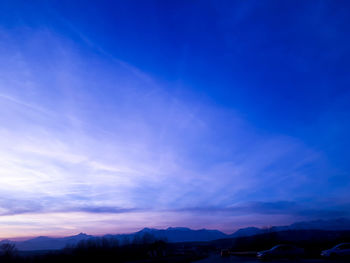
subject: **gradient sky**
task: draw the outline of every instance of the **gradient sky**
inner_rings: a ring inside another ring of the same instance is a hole
[[[228,232],[244,226],[261,226],[289,224],[295,221],[350,216],[350,15],[349,1],[118,1],[32,1],[2,0],[0,7],[0,238],[45,235],[61,236],[84,232],[95,234],[132,232],[144,227],[186,226],[193,228],[214,228]]]

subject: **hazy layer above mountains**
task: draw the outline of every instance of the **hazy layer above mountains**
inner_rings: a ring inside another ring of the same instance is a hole
[[[330,230],[350,230],[350,219],[340,218],[342,219],[328,220],[320,220],[305,222],[298,222],[288,226],[279,226],[261,229],[262,228],[251,227],[240,229],[229,235],[217,230],[209,230],[205,229],[195,230],[181,227],[162,229],[145,228],[138,232],[127,234],[109,234],[102,237],[118,240],[122,244],[128,242],[133,242],[135,238],[139,238],[147,234],[151,234],[154,238],[166,240],[169,242],[184,242],[209,241],[226,238],[232,238],[257,235],[273,231],[274,232],[289,230],[302,230],[307,229]],[[81,233],[77,235],[61,238],[54,238],[42,236],[24,241],[10,241],[11,242],[15,243],[17,248],[22,251],[35,250],[48,250],[61,249],[67,246],[73,246],[84,240],[98,238],[97,237]],[[10,242],[7,239],[0,242],[1,243]]]

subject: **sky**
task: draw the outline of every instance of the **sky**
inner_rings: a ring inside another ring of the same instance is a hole
[[[72,235],[81,232],[96,234],[133,232],[145,227],[164,228],[177,226],[216,229],[229,233],[241,227],[283,225],[305,220],[350,217],[350,73],[350,5],[348,1],[152,1],[133,0],[127,1],[87,1],[2,0],[0,7],[0,238],[9,238],[45,235],[54,236]]]

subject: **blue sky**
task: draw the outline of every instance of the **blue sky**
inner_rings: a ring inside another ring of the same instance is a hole
[[[81,231],[97,234],[135,231],[143,227],[187,226],[194,228],[214,228],[229,232],[244,226],[262,226],[287,224],[295,221],[349,216],[350,204],[348,193],[350,186],[349,134],[350,130],[350,92],[349,3],[343,1],[97,1],[1,1],[0,9],[0,237],[74,234]]]

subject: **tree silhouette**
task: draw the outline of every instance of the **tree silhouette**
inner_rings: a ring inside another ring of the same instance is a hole
[[[15,244],[11,243],[7,242],[9,243],[4,243],[0,245],[0,253],[2,257],[8,258],[12,258],[17,255],[17,250]]]

